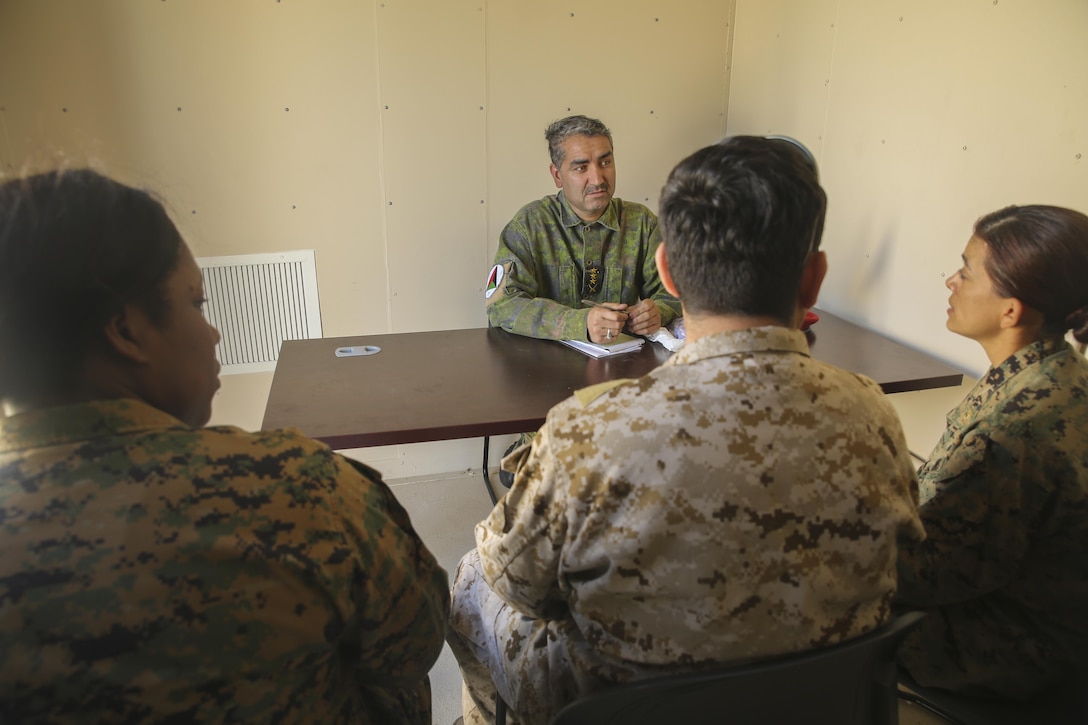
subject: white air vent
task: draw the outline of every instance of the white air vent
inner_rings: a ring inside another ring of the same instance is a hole
[[[206,298],[205,314],[210,323],[217,327],[222,337],[216,352],[224,374],[274,371],[281,341],[321,337],[321,329],[314,250],[277,253],[196,258],[202,274]]]

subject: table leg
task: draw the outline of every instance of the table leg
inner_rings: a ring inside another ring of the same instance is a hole
[[[489,460],[489,436],[485,436],[483,444],[483,463],[482,467],[483,477],[487,491],[493,505],[497,505],[497,498],[491,483],[488,470]]]

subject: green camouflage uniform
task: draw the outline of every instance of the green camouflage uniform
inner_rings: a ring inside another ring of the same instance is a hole
[[[428,671],[442,647],[448,600],[447,577],[413,530],[407,515],[375,471],[350,461],[292,430],[249,434],[231,427],[194,429],[141,401],[115,400],[48,409],[0,419],[0,642],[0,722],[214,722],[431,723]]]
[[[982,378],[962,403],[948,414],[946,431],[920,475],[923,491],[932,495],[920,508],[929,539],[919,545],[901,551],[899,602],[912,608],[933,608],[900,649],[899,661],[919,683],[975,694],[1024,698],[1052,683],[1076,663],[1088,664],[1088,362],[1059,337],[1026,346]]]
[[[871,631],[888,619],[894,594],[897,537],[921,537],[915,473],[897,416],[875,382],[812,359],[802,332],[771,326],[692,340],[659,368],[640,379],[606,383],[585,389],[553,409],[532,446],[519,450],[515,485],[476,531],[477,548],[462,560],[455,581],[448,638],[476,708],[466,707],[466,723],[489,721],[496,689],[524,722],[546,722],[562,705],[584,692],[640,677],[827,646]]]
[[[524,206],[502,231],[494,263],[504,268],[503,278],[497,289],[488,291],[487,310],[490,325],[518,334],[545,339],[587,339],[586,323],[589,309],[580,300],[633,304],[647,298],[655,300],[664,327],[680,314],[680,302],[666,292],[658,275],[654,255],[660,240],[657,217],[643,205],[614,198],[598,221],[589,224],[578,218],[560,192]],[[602,270],[596,293],[589,289],[589,276],[592,266]]]

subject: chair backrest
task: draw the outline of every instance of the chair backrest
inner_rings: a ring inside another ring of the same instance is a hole
[[[665,723],[728,723],[732,725],[754,725],[802,723],[809,725],[894,725],[898,724],[897,673],[893,658],[900,640],[925,614],[919,611],[902,614],[877,631],[831,647],[717,671],[663,677],[641,681],[591,694],[566,706],[553,720],[551,725],[635,725]]]
[[[899,692],[900,699],[927,709],[953,725],[1083,725],[1088,722],[1088,669],[1071,672],[1066,679],[1027,702],[1005,702],[965,696],[934,688],[922,687],[905,672],[900,671],[900,681],[910,692]]]

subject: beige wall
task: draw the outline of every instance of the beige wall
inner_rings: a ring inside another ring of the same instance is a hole
[[[523,203],[552,192],[543,134],[546,123],[572,112],[598,116],[612,127],[616,144],[619,196],[655,205],[664,177],[678,159],[724,134],[728,95],[732,0],[590,0],[566,5],[524,0],[230,0],[0,0],[0,169],[7,174],[57,163],[94,166],[125,181],[150,187],[163,195],[186,239],[199,257],[315,248],[324,335],[333,336],[484,326],[482,287],[502,226]],[[375,449],[359,453],[392,477],[479,467],[479,440]],[[272,375],[225,376],[212,421],[259,427]]]
[[[861,0],[737,0],[727,133],[779,133],[794,135],[815,151],[830,202],[824,244],[831,268],[820,299],[824,307],[950,362],[977,376],[988,364],[978,345],[945,331],[946,275],[959,268],[959,257],[976,217],[1009,204],[1050,203],[1088,211],[1088,4],[1083,0],[915,0],[908,2]],[[962,389],[890,396],[904,418],[913,449],[926,453],[939,434],[945,410],[962,397]]]
[[[815,150],[830,198],[825,238],[831,269],[820,300],[825,307],[978,374],[987,364],[978,345],[945,332],[946,275],[959,268],[959,257],[977,216],[1012,203],[1052,203],[1088,211],[1088,33],[1088,3],[1083,0],[937,0],[901,2],[862,0],[737,0],[728,133],[792,133]]]

